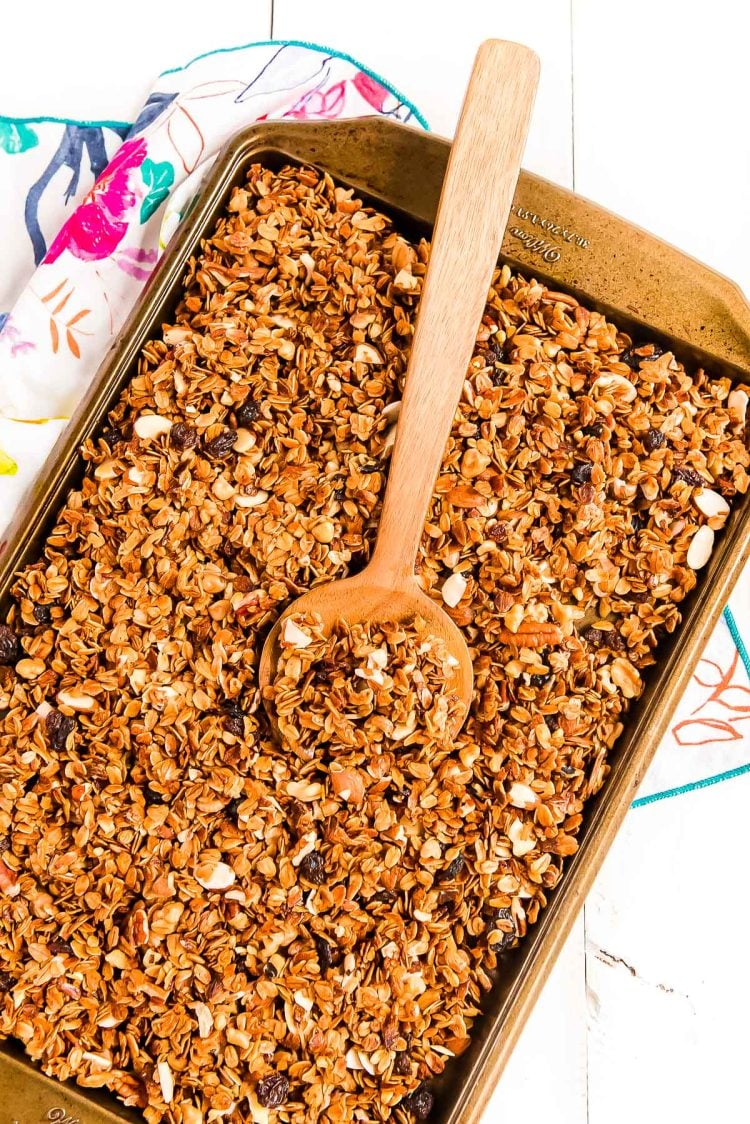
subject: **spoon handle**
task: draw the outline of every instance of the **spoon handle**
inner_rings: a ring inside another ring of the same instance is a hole
[[[412,575],[426,515],[472,354],[512,203],[539,76],[539,58],[525,46],[499,40],[488,40],[479,47],[450,154],[433,234],[431,253],[415,331],[376,546],[370,566],[387,585],[396,585]]]

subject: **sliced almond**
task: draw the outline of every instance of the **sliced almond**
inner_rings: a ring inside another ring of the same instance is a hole
[[[172,1073],[168,1062],[164,1059],[160,1059],[157,1063],[156,1072],[163,1099],[166,1104],[170,1104],[173,1098],[174,1092],[174,1082]]]
[[[538,801],[537,794],[527,785],[520,782],[514,782],[511,786],[508,795],[509,802],[514,806],[523,809],[534,808]]]
[[[71,709],[79,711],[90,711],[94,709],[96,705],[95,699],[89,695],[79,690],[72,689],[68,690],[60,690],[57,694],[57,700],[60,705],[69,707]]]
[[[194,875],[199,884],[206,889],[219,891],[227,889],[234,884],[236,876],[233,869],[227,864],[221,861],[208,860],[197,864]]]
[[[305,648],[312,643],[312,637],[298,626],[291,617],[287,617],[284,622],[280,631],[280,643],[286,647]]]
[[[700,488],[695,493],[693,497],[696,507],[708,518],[712,518],[717,516],[726,517],[730,511],[730,506],[724,497],[719,493],[711,489],[705,488]]]
[[[172,422],[165,418],[157,414],[142,414],[135,422],[133,428],[136,435],[142,440],[152,440],[170,431],[172,427]]]
[[[713,548],[715,537],[714,531],[708,525],[703,525],[696,531],[691,540],[687,554],[687,565],[695,570],[702,568],[709,561]]]
[[[208,1037],[211,1033],[214,1027],[214,1023],[213,1016],[209,1007],[204,1002],[196,1002],[193,1006],[198,1024],[199,1037],[203,1039]]]
[[[354,361],[372,365],[382,365],[384,361],[382,355],[376,348],[369,344],[362,343],[357,345],[355,349]]]
[[[441,595],[445,604],[452,608],[457,606],[461,600],[467,588],[468,582],[462,573],[453,573],[446,579],[441,589]]]
[[[238,507],[245,508],[250,508],[264,504],[269,498],[269,493],[262,490],[258,490],[253,494],[249,495],[245,494],[235,496],[235,502]]]

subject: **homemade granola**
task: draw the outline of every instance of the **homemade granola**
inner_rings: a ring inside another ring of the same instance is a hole
[[[427,1118],[433,1100],[428,1081],[465,1048],[482,993],[502,969],[500,955],[534,923],[575,844],[585,801],[605,780],[608,756],[662,637],[673,630],[736,494],[748,491],[747,392],[700,370],[690,373],[658,344],[635,344],[601,315],[504,267],[497,270],[423,536],[417,577],[464,631],[474,657],[476,695],[456,743],[375,735],[380,706],[364,721],[368,740],[320,748],[320,731],[306,731],[293,751],[274,742],[255,681],[262,640],[282,609],[305,588],[363,566],[372,547],[428,245],[411,245],[380,215],[314,169],[253,169],[187,273],[183,301],[159,338],[150,342],[104,433],[83,450],[88,466],[81,488],[71,493],[39,562],[20,575],[0,644],[0,1034],[16,1037],[48,1074],[111,1090],[153,1123],[402,1121]],[[276,687],[282,709],[300,691],[291,653]]]
[[[313,615],[291,615],[284,620],[280,635],[280,654],[273,683],[264,692],[265,700],[276,719],[283,746],[326,772],[346,764],[347,752],[364,753],[367,760],[375,753],[416,746],[427,748],[451,740],[451,732],[462,723],[465,707],[448,689],[457,662],[440,639],[429,634],[426,623],[418,617],[408,624],[388,623],[377,626],[339,622],[327,637],[321,619]],[[343,783],[333,771],[329,781],[337,792]]]

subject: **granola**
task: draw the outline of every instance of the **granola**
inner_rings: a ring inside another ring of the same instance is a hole
[[[426,1119],[432,1105],[429,1080],[466,1047],[482,994],[502,970],[501,954],[534,924],[576,843],[585,801],[605,780],[608,756],[663,637],[673,631],[736,495],[748,490],[747,391],[684,365],[655,343],[636,344],[598,313],[503,266],[495,275],[422,540],[417,577],[464,631],[474,656],[476,695],[456,744],[406,739],[397,753],[377,744],[370,714],[367,746],[338,744],[321,781],[317,733],[299,739],[299,752],[280,748],[271,734],[255,680],[262,639],[285,606],[311,584],[344,576],[366,562],[372,547],[429,244],[407,242],[386,218],[313,169],[255,167],[187,272],[184,295],[171,323],[148,345],[103,434],[84,448],[87,470],[81,487],[70,494],[38,562],[20,574],[0,644],[0,1034],[17,1038],[48,1074],[110,1090],[154,1124],[246,1120],[290,1123]]]

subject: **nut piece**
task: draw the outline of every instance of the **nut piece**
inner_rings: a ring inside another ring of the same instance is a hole
[[[77,711],[90,711],[95,708],[96,702],[94,698],[80,690],[73,689],[65,690],[64,689],[57,692],[57,700],[60,705],[65,706]]]
[[[133,429],[136,435],[142,440],[151,440],[169,432],[172,428],[172,422],[165,418],[157,414],[143,414],[134,421]]]
[[[357,344],[353,361],[373,365],[381,365],[384,361],[382,356],[376,348],[369,344]]]
[[[300,628],[291,617],[287,617],[284,622],[280,631],[280,643],[284,646],[300,648],[307,648],[312,642],[312,636]]]
[[[468,584],[462,573],[454,573],[449,576],[443,584],[441,591],[441,595],[445,604],[452,608],[458,605],[465,593]]]
[[[626,698],[637,698],[642,689],[642,681],[639,673],[630,661],[624,658],[616,658],[611,664],[611,678],[613,682],[622,692]]]
[[[711,489],[705,488],[700,488],[695,492],[693,497],[696,507],[705,515],[709,518],[718,517],[716,516],[725,517],[730,513],[730,506],[721,494]]]
[[[174,1092],[174,1082],[172,1073],[168,1061],[161,1059],[157,1062],[156,1073],[158,1082],[160,1086],[163,1100],[166,1104],[170,1104],[173,1098]]]
[[[43,661],[39,659],[24,658],[18,661],[16,665],[16,671],[18,675],[25,679],[32,680],[37,678],[45,671],[45,665]]]
[[[709,561],[713,548],[715,537],[714,531],[708,525],[704,525],[699,528],[691,539],[687,554],[687,565],[695,570],[702,568]]]
[[[538,802],[537,794],[527,785],[519,782],[514,782],[511,786],[508,795],[509,802],[516,807],[526,809],[535,807]]]
[[[332,769],[330,774],[332,787],[337,796],[344,801],[356,805],[361,804],[365,795],[365,788],[360,771],[353,769]]]
[[[193,1006],[197,1019],[200,1038],[208,1038],[214,1027],[214,1020],[210,1009],[204,1002],[196,1002]]]
[[[207,890],[221,891],[227,889],[234,884],[236,877],[233,868],[221,861],[207,860],[197,864],[194,873],[195,880]]]

